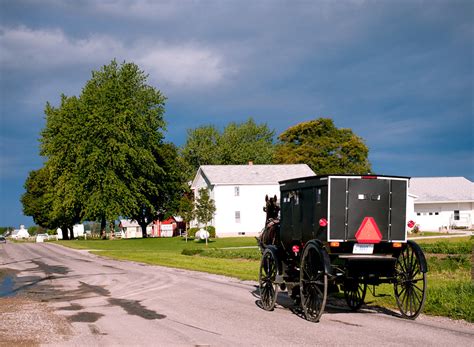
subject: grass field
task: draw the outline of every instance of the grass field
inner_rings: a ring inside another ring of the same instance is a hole
[[[171,267],[200,271],[230,276],[245,280],[258,280],[260,253],[256,246],[256,239],[239,237],[218,239],[211,241],[207,247],[205,243],[190,241],[186,242],[182,238],[140,239],[118,240],[58,241],[58,243],[70,247],[90,250],[96,254],[109,257]],[[471,279],[471,254],[474,241],[472,237],[457,237],[446,239],[429,239],[416,241],[424,250],[428,263],[429,270],[428,277],[427,298],[423,312],[427,314],[447,316],[456,319],[464,319],[474,323],[474,285]],[[381,285],[376,288],[376,297],[368,290],[366,300],[368,304],[379,305],[385,307],[396,308],[392,285]],[[254,246],[256,248],[241,248]]]
[[[211,273],[236,277],[243,280],[256,280],[258,276],[258,272],[259,260],[247,260],[240,258],[237,261],[234,257],[226,258],[214,257],[192,256],[182,255],[183,250],[205,250],[241,247],[256,246],[256,242],[255,238],[227,238],[212,240],[206,248],[205,242],[195,242],[191,240],[186,241],[180,238],[152,238],[148,239],[106,240],[91,240],[57,241],[57,243],[74,248],[91,250],[92,253],[117,259],[136,261],[150,264],[201,271]],[[256,255],[259,254],[255,247],[254,251]]]

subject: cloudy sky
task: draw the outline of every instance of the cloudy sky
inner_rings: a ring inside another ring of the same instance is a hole
[[[364,138],[370,150],[370,158],[375,173],[414,176],[463,176],[474,181],[473,136],[474,129],[473,98],[474,2],[469,0],[331,1],[327,0],[303,1],[223,0],[209,1],[44,0],[40,1],[0,0],[0,226],[33,225],[32,219],[23,215],[19,200],[28,172],[43,165],[38,153],[39,132],[45,125],[43,109],[47,101],[57,105],[60,94],[78,95],[91,73],[115,58],[119,61],[133,61],[149,74],[149,82],[167,96],[166,117],[168,124],[167,139],[180,146],[184,143],[187,129],[208,123],[222,127],[231,121],[240,122],[252,117],[259,123],[266,123],[278,134],[296,123],[323,116],[333,118],[338,127],[348,127]]]

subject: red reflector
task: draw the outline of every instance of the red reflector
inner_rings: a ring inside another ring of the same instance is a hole
[[[328,221],[324,218],[321,218],[319,221],[319,225],[322,227],[326,227],[328,225]]]
[[[382,236],[378,227],[373,217],[365,217],[361,224],[361,225],[355,235],[356,239],[357,239],[358,243],[378,243],[382,240]]]
[[[361,176],[362,179],[377,179],[377,176],[373,175],[364,175],[366,176]]]
[[[296,245],[295,244],[292,248],[292,252],[294,253],[298,253],[300,250],[300,246]]]
[[[413,220],[409,220],[411,221],[408,221],[407,225],[409,228],[413,228],[415,226],[415,222]]]

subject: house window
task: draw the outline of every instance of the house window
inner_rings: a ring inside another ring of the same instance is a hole
[[[417,216],[420,216],[422,214],[419,212],[418,211]]]
[[[439,213],[437,212],[435,212],[435,215],[439,215]]]
[[[237,186],[235,187],[234,188],[234,195],[236,196],[240,196],[240,190],[238,186]]]
[[[460,211],[458,210],[454,210],[454,220],[456,220],[456,221],[460,220]]]
[[[322,192],[321,188],[319,188],[317,189],[316,202],[317,204],[321,204],[321,198]]]
[[[240,223],[241,221],[240,211],[235,211],[235,221],[236,223]]]

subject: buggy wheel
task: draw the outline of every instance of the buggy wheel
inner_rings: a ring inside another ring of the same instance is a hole
[[[324,310],[327,297],[327,290],[328,282],[327,275],[325,271],[324,257],[321,249],[313,243],[309,243],[304,250],[301,262],[300,271],[300,291],[301,303],[306,319],[312,322],[318,322]]]
[[[415,319],[420,313],[424,305],[426,297],[426,272],[422,271],[421,260],[422,255],[415,251],[414,246],[409,242],[404,250],[400,253],[395,266],[396,281],[394,284],[394,292],[397,304],[403,317],[410,319]]]
[[[344,295],[347,303],[351,310],[356,311],[361,307],[364,301],[366,295],[367,285],[366,283],[362,283],[358,280],[346,280],[344,283]]]
[[[260,266],[259,279],[259,288],[262,307],[266,310],[270,311],[273,310],[275,305],[278,291],[278,284],[275,282],[278,270],[277,261],[275,257],[273,252],[267,249],[263,253]]]

